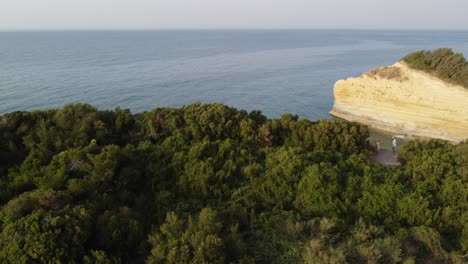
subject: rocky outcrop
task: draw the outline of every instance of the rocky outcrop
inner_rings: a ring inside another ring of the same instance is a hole
[[[359,77],[336,81],[334,88],[335,101],[333,109],[330,113],[337,117],[365,124],[372,128],[398,134],[405,134],[411,136],[435,138],[458,142],[468,139],[468,89],[461,86],[453,85],[424,72],[410,68],[404,62],[399,62],[391,66],[379,68],[368,72]]]

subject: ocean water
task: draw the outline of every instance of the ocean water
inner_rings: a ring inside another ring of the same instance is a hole
[[[248,110],[260,110],[269,117],[274,118],[287,112],[311,119],[328,118],[333,104],[333,85],[336,80],[359,75],[372,68],[392,64],[408,53],[416,50],[448,47],[468,55],[468,32],[444,31],[361,31],[326,30],[230,30],[180,31],[139,31],[7,32],[0,32],[0,114],[13,111],[60,107],[65,104],[78,102],[89,103],[101,109],[129,108],[135,113],[159,107],[177,107],[195,102],[220,102],[231,106]]]

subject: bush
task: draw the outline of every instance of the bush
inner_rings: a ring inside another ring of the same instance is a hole
[[[468,88],[468,63],[465,59],[462,53],[454,53],[452,49],[448,48],[441,48],[433,51],[420,51],[412,53],[404,57],[402,60],[412,68],[424,71],[448,82]]]

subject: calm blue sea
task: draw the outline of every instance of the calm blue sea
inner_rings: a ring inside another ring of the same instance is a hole
[[[197,101],[204,102],[218,102],[248,110],[258,109],[270,117],[278,117],[287,111],[310,119],[327,118],[333,104],[333,85],[336,80],[360,74],[374,67],[392,64],[409,52],[440,47],[451,47],[460,52],[468,55],[468,32],[412,31],[351,31],[329,30],[212,30],[208,31],[140,31],[126,32],[114,31],[72,32],[0,32],[0,113],[15,111],[60,107],[67,103],[78,102],[90,103],[101,109],[112,109],[118,106],[138,112],[158,107],[177,107]]]

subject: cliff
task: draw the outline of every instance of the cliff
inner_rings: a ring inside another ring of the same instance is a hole
[[[370,71],[357,78],[351,78],[337,81],[334,87],[334,94],[335,100],[333,109],[330,113],[334,116],[368,125],[369,127],[393,133],[422,137],[437,138],[457,142],[463,141],[468,138],[468,89],[461,86],[449,83],[422,71],[411,68],[403,62],[398,62],[392,66],[379,68]]]

